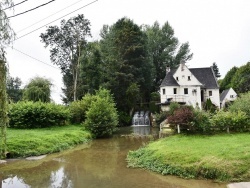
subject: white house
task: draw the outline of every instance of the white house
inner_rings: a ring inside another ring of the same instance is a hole
[[[185,64],[185,62],[181,62],[181,63],[177,69],[171,70],[167,68],[165,77],[162,82],[160,86],[161,102],[162,110],[166,110],[165,108],[172,102],[177,102],[183,104],[192,105],[193,107],[197,107],[202,108],[202,103],[206,101],[209,97],[213,103],[220,108],[220,101],[219,86],[212,67],[202,68],[188,68]]]
[[[223,91],[220,96],[221,108],[224,108],[226,103],[229,102],[231,102],[237,99],[237,93],[232,89],[234,88],[229,88],[231,89],[223,90]]]

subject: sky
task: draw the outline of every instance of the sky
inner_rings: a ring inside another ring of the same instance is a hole
[[[39,35],[45,32],[47,26],[60,25],[60,20],[64,19],[66,20],[79,14],[84,14],[85,18],[89,20],[91,24],[92,41],[100,39],[99,33],[104,24],[111,25],[121,18],[126,17],[132,20],[139,25],[145,24],[152,25],[157,20],[162,26],[167,20],[175,32],[175,36],[179,39],[180,43],[189,42],[193,58],[187,62],[188,66],[193,68],[198,67],[210,67],[215,61],[223,78],[228,71],[234,66],[240,67],[250,61],[250,15],[249,13],[250,1],[246,0],[70,0],[55,0],[50,3],[35,10],[9,19],[12,27],[16,33],[16,39],[13,43],[7,50],[7,61],[9,65],[9,70],[11,77],[20,77],[25,86],[30,80],[36,76],[40,76],[51,80],[53,84],[52,91],[52,99],[57,103],[61,103],[62,87],[63,88],[61,70],[50,62],[50,57],[49,48],[44,48],[44,44],[40,40]],[[14,11],[7,11],[9,17],[49,2],[51,0],[28,0],[23,3],[15,7]],[[14,0],[14,4],[24,1],[22,0]]]

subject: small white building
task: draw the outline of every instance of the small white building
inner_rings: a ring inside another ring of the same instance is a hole
[[[237,99],[237,93],[232,89],[234,88],[229,88],[231,89],[223,90],[223,91],[220,96],[221,108],[224,108],[227,102],[231,102]]]
[[[181,62],[181,63],[177,69],[170,70],[168,67],[166,71],[166,75],[161,84],[160,87],[161,102],[162,110],[166,110],[170,102],[177,102],[181,104],[191,105],[194,107],[199,107],[201,110],[203,102],[206,102],[207,99],[210,98],[213,104],[220,108],[220,101],[219,86],[212,67],[202,68],[188,68],[185,64],[185,62]]]

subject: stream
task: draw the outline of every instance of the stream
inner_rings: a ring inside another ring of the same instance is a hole
[[[126,157],[129,150],[135,150],[144,145],[157,136],[159,130],[149,127],[128,127],[122,128],[111,138],[103,139],[97,139],[90,142],[62,152],[48,155],[44,158],[39,160],[15,159],[8,160],[6,164],[0,164],[0,188],[86,188],[158,188],[225,188],[227,184],[221,183],[215,183],[211,181],[203,180],[189,180],[183,179],[173,176],[163,176],[159,174],[142,169],[137,169],[127,168]]]

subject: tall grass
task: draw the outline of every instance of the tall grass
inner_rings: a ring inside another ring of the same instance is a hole
[[[7,128],[7,149],[9,157],[13,158],[14,157],[21,157],[34,156],[51,153],[58,152],[69,148],[77,144],[84,143],[88,141],[91,137],[90,133],[84,130],[82,126],[71,125],[65,126],[46,128],[36,129],[17,129]]]
[[[136,151],[130,151],[127,158],[129,167],[139,167],[144,168],[164,174],[176,175],[187,178],[198,178],[200,177],[208,179],[214,179],[222,181],[231,181],[250,180],[250,143],[249,145],[250,138],[250,134],[228,134],[226,135],[204,136],[189,136],[179,135],[168,137],[152,143]]]

